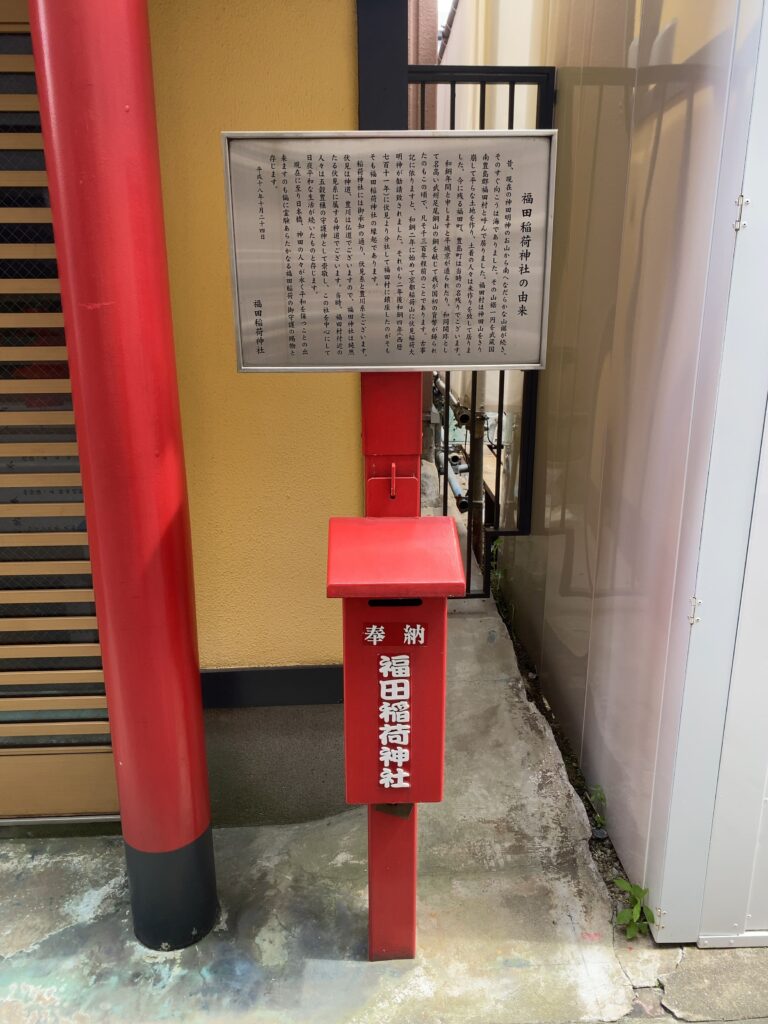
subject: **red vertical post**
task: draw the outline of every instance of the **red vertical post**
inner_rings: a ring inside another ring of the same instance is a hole
[[[189,524],[169,295],[148,21],[145,0],[30,0],[30,17],[90,545],[95,594],[135,931],[140,941],[153,948],[178,948],[199,940],[214,925],[217,907],[193,597]]]
[[[416,941],[417,865],[418,804],[369,804],[368,813],[369,945],[369,959],[373,961],[416,957]]]
[[[422,446],[422,374],[415,372],[393,373],[365,373],[361,375],[363,450],[365,460],[366,516],[420,516],[420,462]],[[416,944],[417,846],[417,804],[376,804],[368,807],[369,959],[378,960],[414,957]]]

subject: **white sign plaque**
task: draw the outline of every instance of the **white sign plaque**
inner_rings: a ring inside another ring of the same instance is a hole
[[[537,368],[544,365],[551,242],[556,133],[552,131],[450,132],[316,133],[226,133],[224,138],[239,369],[247,371],[316,370],[416,370],[430,368]]]

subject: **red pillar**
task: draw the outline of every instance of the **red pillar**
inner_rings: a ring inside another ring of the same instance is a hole
[[[365,462],[366,516],[420,516],[420,464],[422,445],[422,373],[393,373],[365,373],[361,374],[363,439]],[[369,805],[368,824],[369,928],[369,959],[380,960],[415,957],[416,943],[417,849],[417,804],[381,804]]]
[[[30,17],[48,175],[97,608],[135,932],[140,941],[153,948],[179,948],[198,940],[213,926],[217,908],[195,624],[188,514],[170,308],[148,22],[145,0],[30,0]]]

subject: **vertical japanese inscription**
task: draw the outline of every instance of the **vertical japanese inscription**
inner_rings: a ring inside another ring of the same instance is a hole
[[[411,709],[413,677],[410,652],[378,654],[377,660],[378,678],[378,737],[379,785],[385,790],[411,788]],[[364,626],[363,641],[374,647],[384,644],[409,647],[425,645],[427,628],[421,623],[385,624],[374,624]]]
[[[229,139],[234,251],[242,360],[246,368],[309,368],[539,365],[545,312],[551,136],[481,135],[454,137],[249,137]]]

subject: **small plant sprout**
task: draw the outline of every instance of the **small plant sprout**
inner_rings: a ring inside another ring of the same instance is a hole
[[[652,910],[645,902],[649,889],[632,884],[622,877],[614,878],[614,884],[626,894],[630,901],[630,906],[621,909],[616,916],[616,923],[624,927],[627,939],[632,940],[639,934],[647,934],[649,930],[649,925],[656,921]]]
[[[594,820],[597,828],[604,828],[606,823],[605,815],[606,805],[606,795],[601,785],[595,784],[589,788],[588,796],[594,812]]]
[[[492,594],[498,602],[501,598],[501,594],[500,589],[504,579],[504,570],[500,564],[502,538],[496,538],[491,547],[491,564],[490,577]]]

